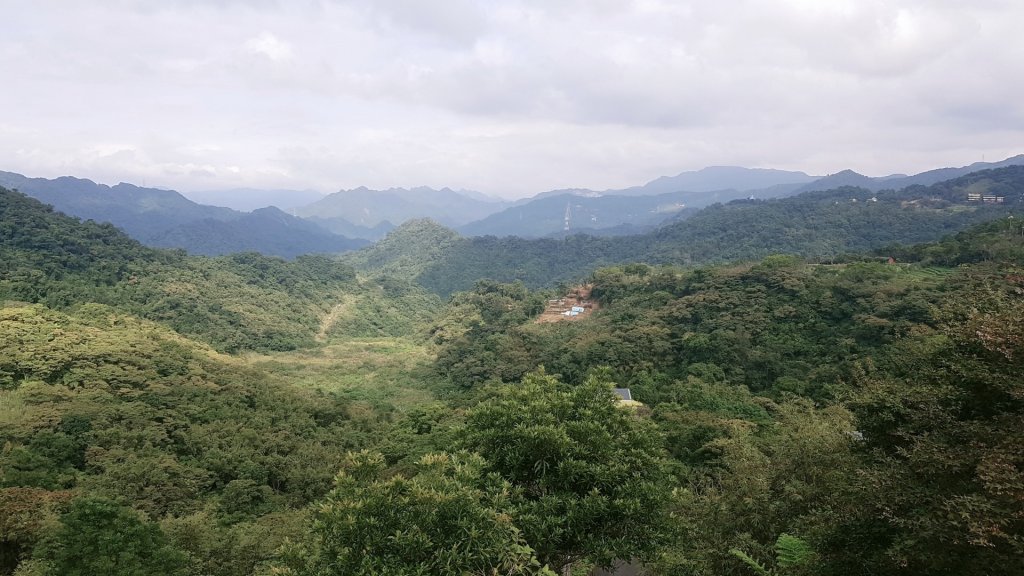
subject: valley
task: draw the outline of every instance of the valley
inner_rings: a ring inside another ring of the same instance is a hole
[[[1024,102],[1020,97],[1024,2],[778,2],[461,0],[440,2],[337,0],[99,1],[3,2],[0,44],[0,254],[0,576],[1024,576]]]
[[[113,226],[69,217],[17,192],[0,190],[0,571],[17,576],[98,573],[240,576],[349,574],[584,573],[629,557],[654,574],[739,574],[760,568],[786,574],[985,574],[988,566],[1019,566],[1022,395],[1024,239],[1020,226],[1024,168],[1011,166],[889,192],[844,188],[713,205],[650,232],[624,237],[468,238],[426,218],[405,222],[372,246],[338,255],[300,255],[290,260],[249,252],[210,257],[145,246]],[[635,403],[622,404],[613,389],[628,388]],[[969,194],[1004,198],[1001,203],[971,201]]]

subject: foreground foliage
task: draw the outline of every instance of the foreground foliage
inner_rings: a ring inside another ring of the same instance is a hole
[[[541,372],[528,375],[520,385],[501,390],[498,396],[481,404],[468,414],[463,446],[484,456],[489,467],[516,488],[509,512],[542,562],[557,570],[582,558],[604,566],[619,558],[650,557],[664,540],[667,519],[665,515],[670,489],[660,434],[651,423],[621,406],[611,389],[614,383],[597,374],[579,386],[569,388]]]
[[[466,574],[553,575],[550,571],[542,568],[506,512],[511,486],[497,475],[484,472],[484,462],[479,456],[439,454],[426,456],[420,461],[417,473],[409,478],[398,476],[383,480],[384,462],[382,456],[363,453],[351,455],[335,482],[335,487],[313,512],[312,543],[287,547],[283,556],[287,566],[278,573],[305,576],[394,574],[400,576],[428,574],[454,576]]]

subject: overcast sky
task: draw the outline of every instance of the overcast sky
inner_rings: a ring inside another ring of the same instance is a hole
[[[719,0],[479,0],[0,0],[0,169],[36,176],[74,175],[112,184],[122,181],[188,191],[241,187],[316,189],[325,192],[351,187],[448,186],[514,197],[562,187],[618,188],[710,165],[785,168],[823,175],[848,168],[874,176],[1000,159],[1024,152],[1024,2],[1017,0]]]

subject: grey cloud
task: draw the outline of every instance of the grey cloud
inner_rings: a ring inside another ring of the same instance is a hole
[[[109,181],[150,179],[150,183],[185,188],[253,186],[320,187],[447,185],[514,195],[562,186],[616,187],[708,164],[744,164],[829,172],[849,167],[868,173],[906,171],[975,160],[964,153],[1017,153],[1024,131],[1019,68],[1024,46],[1016,27],[1024,20],[1024,4],[995,0],[964,3],[951,0],[738,0],[727,2],[652,0],[463,0],[435,3],[406,0],[239,0],[158,2],[154,0],[40,1],[6,7],[7,31],[0,41],[0,69],[17,83],[0,94],[0,108],[14,112],[0,121],[0,155],[13,163],[1,168],[45,176],[67,173]]]

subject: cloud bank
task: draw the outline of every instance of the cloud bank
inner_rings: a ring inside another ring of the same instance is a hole
[[[1012,1],[892,0],[737,0],[722,2],[639,0],[450,0],[442,3],[411,0],[237,0],[164,2],[155,0],[5,2],[5,34],[0,37],[0,67],[7,82],[0,96],[0,168],[38,176],[77,175],[105,182],[130,181],[187,190],[247,187],[336,189],[426,185],[473,189],[513,197],[561,187],[615,188],[710,165],[789,168],[824,174],[848,168],[875,175],[998,159],[1024,151],[1024,104],[1019,62],[1024,61],[1024,40],[1016,29],[1024,19],[1024,4]]]

